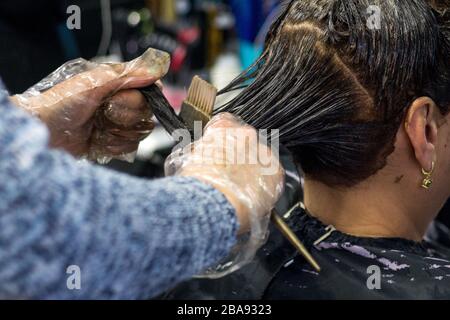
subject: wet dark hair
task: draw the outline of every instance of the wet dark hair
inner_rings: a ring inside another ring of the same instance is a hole
[[[354,185],[368,178],[386,165],[386,158],[394,149],[395,136],[410,104],[419,97],[426,96],[432,98],[444,114],[449,113],[450,101],[450,56],[449,1],[403,0],[297,0],[288,2],[280,17],[274,22],[266,39],[265,51],[256,62],[220,93],[225,93],[241,88],[245,88],[235,99],[216,110],[216,113],[227,111],[240,116],[243,120],[259,129],[280,129],[280,142],[289,149],[307,176],[330,185]],[[368,7],[377,5],[381,12],[380,29],[368,27]]]

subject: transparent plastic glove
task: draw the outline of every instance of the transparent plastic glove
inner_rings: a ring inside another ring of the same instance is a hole
[[[256,252],[265,242],[267,238],[271,211],[282,194],[284,183],[284,172],[278,160],[278,154],[264,143],[259,140],[255,129],[245,124],[230,114],[220,114],[212,119],[206,128],[203,138],[184,148],[176,150],[166,161],[166,175],[176,175],[194,177],[213,186],[224,194],[236,210],[240,225],[238,243],[227,258],[220,262],[217,266],[206,271],[202,277],[215,278],[224,276],[235,271],[252,260]]]
[[[84,157],[104,163],[112,158],[116,158],[133,161],[139,142],[149,135],[154,127],[152,110],[141,93],[136,89],[150,85],[162,77],[167,73],[170,62],[170,57],[167,53],[152,49],[148,49],[144,55],[130,62],[117,64],[100,64],[78,59],[66,63],[46,78],[22,94],[17,95],[10,98],[14,103],[34,114],[47,124],[51,134],[50,142],[52,147],[64,149],[75,156]]]

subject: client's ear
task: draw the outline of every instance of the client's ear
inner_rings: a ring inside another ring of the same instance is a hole
[[[440,113],[434,101],[428,97],[422,97],[415,100],[410,107],[406,117],[405,129],[408,137],[414,150],[415,156],[420,166],[427,171],[431,171],[436,158],[436,150],[438,138],[438,126]]]

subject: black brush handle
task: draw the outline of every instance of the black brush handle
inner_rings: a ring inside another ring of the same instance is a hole
[[[193,136],[191,132],[181,118],[177,115],[172,107],[163,94],[159,87],[155,84],[145,88],[139,89],[146,99],[153,110],[154,114],[158,120],[167,131],[170,134],[179,129],[184,129],[188,131]]]

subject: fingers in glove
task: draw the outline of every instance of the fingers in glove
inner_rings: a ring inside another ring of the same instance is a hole
[[[139,142],[146,138],[153,130],[155,126],[153,122],[143,123],[139,124],[132,128],[127,129],[119,128],[110,128],[106,129],[106,135],[111,136],[111,139],[118,138],[128,139],[130,141],[134,141]]]
[[[135,152],[138,148],[138,144],[123,144],[121,145],[115,146],[111,146],[95,145],[91,146],[91,154],[100,155],[104,157],[113,157],[125,155]]]
[[[205,129],[205,134],[208,129],[214,128],[212,129],[223,128],[242,128],[243,126],[247,127],[247,125],[239,118],[229,113],[222,113],[213,117],[209,123],[207,125]],[[252,127],[248,126],[248,127],[253,129]]]
[[[137,90],[125,90],[119,92],[112,97],[106,105],[105,116],[113,123],[123,127],[132,127],[145,122],[150,122],[153,116],[153,113],[145,97]]]
[[[152,129],[144,130],[123,129],[117,128],[110,128],[105,131],[101,131],[96,129],[92,135],[91,144],[107,146],[117,146],[123,144],[137,144],[144,139],[151,133]]]

